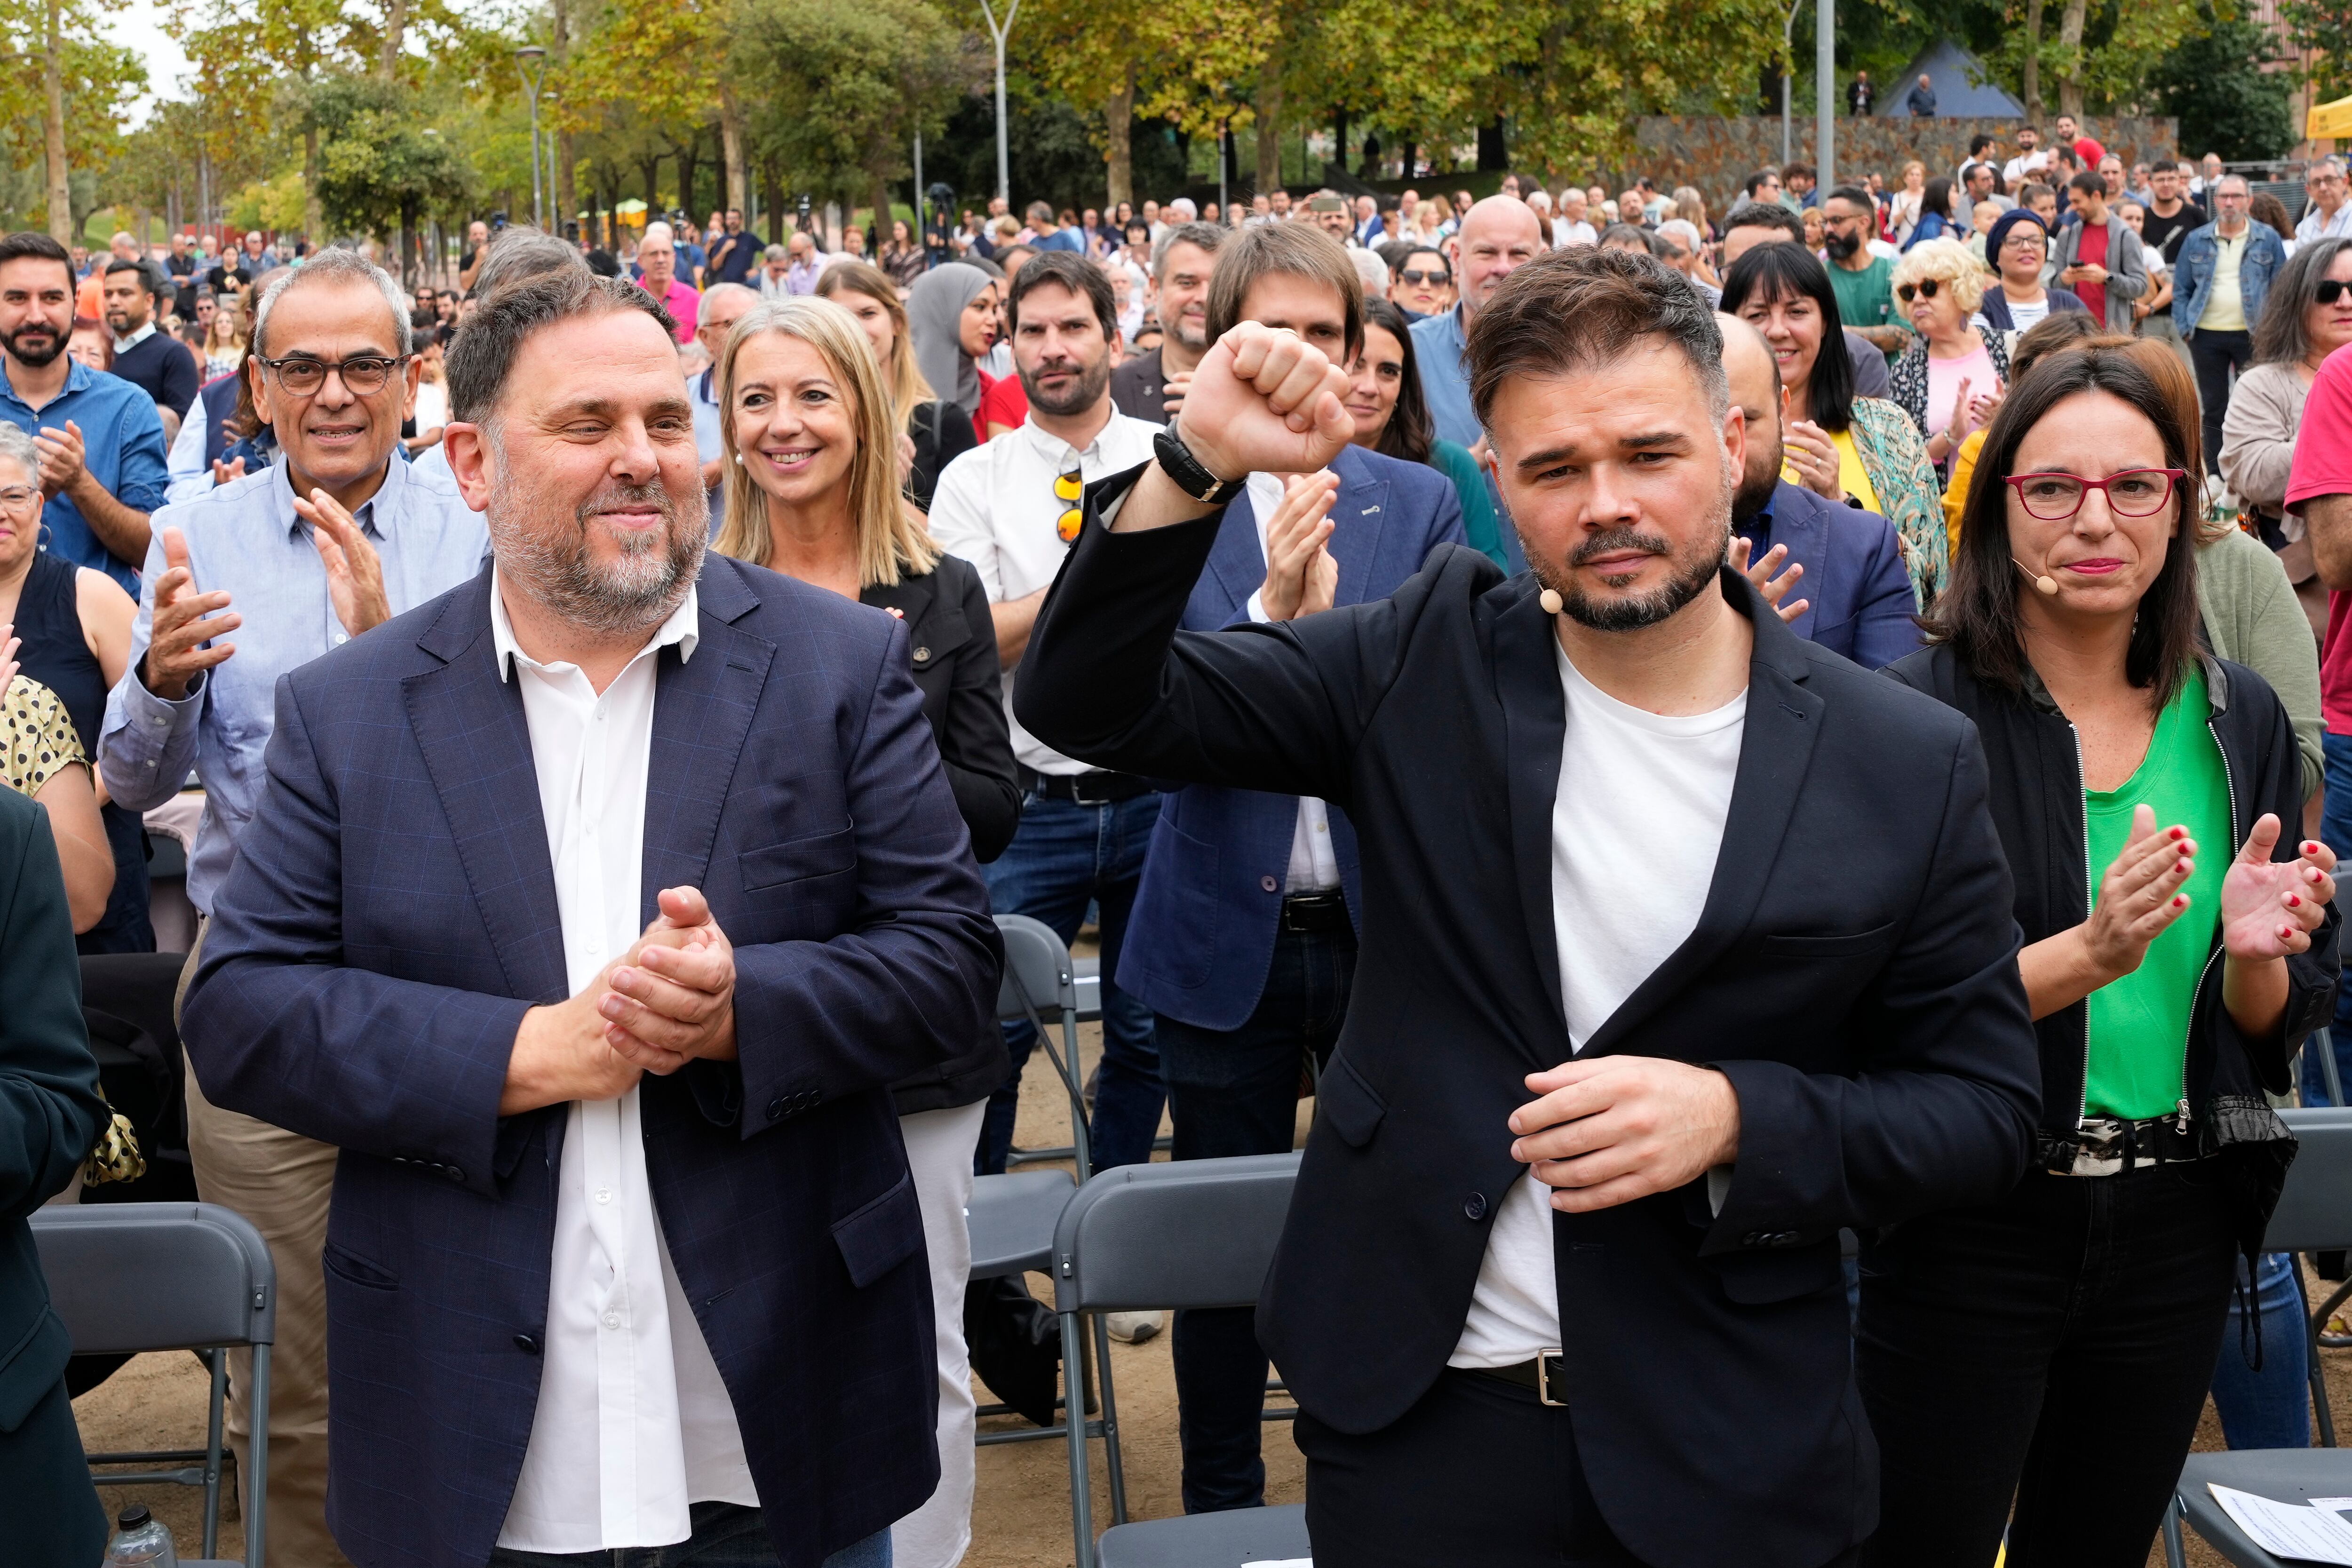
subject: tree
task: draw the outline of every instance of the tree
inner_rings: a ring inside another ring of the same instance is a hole
[[[345,77],[322,84],[314,99],[316,115],[327,136],[317,193],[328,222],[341,229],[400,233],[400,272],[405,282],[414,277],[419,219],[435,213],[457,211],[470,192],[467,163],[432,128],[421,127],[407,91],[373,78]]]
[[[2267,29],[2249,20],[2213,21],[2210,34],[2175,46],[2147,74],[2147,88],[2162,111],[2179,117],[2180,150],[2185,155],[2215,150],[2228,162],[2268,158],[2284,153],[2298,138],[2287,107],[2292,76],[2260,68],[2273,47]]]
[[[2314,102],[2330,101],[2352,92],[2352,5],[2340,0],[2284,0],[2278,10],[2294,45],[2311,61],[2303,77],[2312,90]]]

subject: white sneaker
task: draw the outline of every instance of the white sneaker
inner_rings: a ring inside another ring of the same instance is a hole
[[[1165,1313],[1160,1310],[1111,1312],[1108,1316],[1108,1330],[1112,1339],[1129,1343],[1143,1343],[1157,1335],[1164,1326]]]

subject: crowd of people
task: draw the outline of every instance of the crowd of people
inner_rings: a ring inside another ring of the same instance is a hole
[[[179,1024],[194,1190],[254,1222],[278,1268],[267,1499],[273,1556],[538,1568],[677,1543],[741,1561],[951,1568],[971,1546],[977,1407],[965,1325],[1006,1299],[969,1290],[965,1205],[1008,1162],[1031,1028],[997,1023],[998,914],[1100,933],[1102,1038],[1084,1131],[1096,1169],[1150,1161],[1164,1117],[1176,1161],[1289,1152],[1303,1093],[1318,1101],[1289,1227],[1261,1308],[1115,1314],[1118,1338],[1171,1337],[1188,1512],[1260,1505],[1269,1365],[1297,1396],[1317,1555],[1349,1564],[1811,1563],[2140,1563],[2210,1392],[2233,1447],[2309,1441],[2300,1276],[2259,1242],[2293,1147],[2274,1108],[2316,1093],[2305,1037],[2343,1011],[2331,846],[2352,842],[2351,202],[2330,160],[2294,223],[2213,161],[2127,168],[2062,116],[2053,134],[1821,188],[1806,164],[1756,171],[1737,195],[1507,181],[1485,200],[1270,192],[1242,203],[989,211],[760,244],[738,211],[654,221],[620,251],[522,226],[473,226],[451,287],[405,288],[356,249],[118,246],[95,263],[37,234],[0,237],[0,1054],[18,1216],[70,1184],[108,1121],[58,956],[153,951],[145,817],[200,786]],[[48,1489],[9,1560],[86,1565],[102,1546],[53,1335],[0,1458]],[[0,1337],[39,1324],[38,1282],[0,1274]],[[232,1357],[233,1436],[250,1434],[250,1368]]]

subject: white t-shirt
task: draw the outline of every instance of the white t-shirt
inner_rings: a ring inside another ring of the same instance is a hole
[[[1598,235],[1591,223],[1583,220],[1572,220],[1556,216],[1551,221],[1553,248],[1567,248],[1578,246],[1595,246],[1598,242]]]
[[[1746,692],[1712,712],[1663,717],[1623,703],[1595,688],[1555,645],[1566,703],[1565,736],[1552,823],[1551,884],[1556,940],[1570,1043],[1579,1052],[1623,1002],[1695,930],[1721,843],[1744,734]],[[1451,1366],[1512,1366],[1562,1345],[1549,1193],[1529,1169],[1499,1204],[1472,1301]],[[1659,843],[1679,847],[1670,860],[1658,857]]]
[[[2007,306],[2014,330],[2021,331],[2036,324],[2047,317],[2050,310],[2050,302],[2046,290],[2041,299],[2031,303],[2021,303],[2013,300],[2007,300]]]

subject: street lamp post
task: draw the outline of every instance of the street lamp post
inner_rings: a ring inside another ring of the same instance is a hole
[[[560,201],[560,139],[551,124],[546,137],[546,202],[551,221],[549,226],[551,231],[561,235],[564,220],[563,216],[557,208]],[[542,96],[551,110],[560,100],[560,95],[555,89],[549,89]]]
[[[1017,16],[1020,0],[1011,0],[1002,25],[998,24],[990,0],[981,0],[983,15],[992,34],[994,47],[994,100],[996,126],[997,180],[995,195],[1009,202],[1009,175],[1004,50],[1005,38]]]
[[[531,149],[533,218],[534,226],[544,227],[538,109],[546,53],[545,47],[526,44],[514,51],[514,58],[529,92]]]
[[[1817,203],[1825,202],[1829,191],[1834,186],[1834,109],[1835,96],[1833,45],[1836,0],[1816,0],[1817,184]]]

